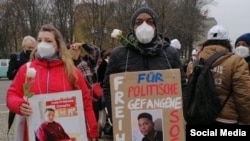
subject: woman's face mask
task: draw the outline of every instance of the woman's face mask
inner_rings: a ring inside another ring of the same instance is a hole
[[[244,46],[238,46],[237,48],[236,46],[235,53],[235,54],[240,56],[244,58],[248,56],[249,56],[249,48]]]
[[[135,31],[136,36],[140,43],[145,44],[150,43],[152,40],[155,34],[155,31],[153,27],[149,25],[145,22],[144,22],[136,28]]]
[[[50,58],[54,56],[55,52],[55,48],[50,44],[46,42],[40,42],[39,44],[38,42],[37,49],[37,53],[43,58]]]

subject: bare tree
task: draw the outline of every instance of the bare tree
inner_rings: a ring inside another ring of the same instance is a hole
[[[6,56],[8,41],[9,33],[10,21],[8,17],[8,14],[11,12],[7,9],[9,9],[8,1],[4,2],[2,2],[0,6],[0,32],[1,30],[0,35],[0,49],[1,55],[0,53],[0,58],[4,58],[8,56]]]
[[[4,39],[7,43],[6,47],[8,48],[8,54],[11,52],[15,52],[21,49],[19,47],[20,45],[23,37],[27,35],[30,35],[36,37],[37,32],[41,25],[44,23],[46,16],[47,7],[44,2],[42,3],[43,0],[21,0],[23,1],[17,0],[7,0],[3,9],[6,16],[5,15],[5,20],[4,25],[5,23],[6,34],[5,39]]]
[[[114,10],[113,5],[113,1],[111,0],[85,0],[82,4],[77,7],[78,18],[77,21],[83,20],[82,21],[82,25],[81,25],[83,33],[84,34],[86,35],[86,38],[92,38],[92,42],[98,46],[102,49],[103,47],[104,41],[105,43],[106,38],[105,38],[108,33],[109,29],[109,24],[106,24],[109,22],[112,17]]]
[[[158,13],[159,22],[157,26],[158,26],[158,32],[162,33],[163,35],[167,35],[167,37],[169,33],[167,32],[171,31],[171,24],[174,19],[176,15],[176,13],[175,13],[178,8],[176,5],[177,2],[178,4],[178,0],[158,0],[157,4],[154,0],[145,0],[147,5],[149,6],[156,11],[157,15]]]
[[[203,32],[204,24],[205,17],[201,14],[201,11],[202,7],[212,2],[212,0],[183,0],[178,3],[178,11],[176,11],[176,18],[175,22],[172,27],[173,27],[175,32],[172,37],[174,37],[180,39],[183,47],[181,55],[186,56],[188,59],[190,55],[194,45],[194,43],[200,40],[200,36]]]
[[[39,29],[41,25],[49,23],[54,24],[62,33],[65,39],[65,41],[69,43],[82,40],[92,42],[103,49],[111,47],[112,48],[116,46],[117,42],[110,38],[110,34],[114,28],[121,29],[126,34],[132,31],[131,22],[131,17],[135,10],[142,6],[148,6],[154,9],[158,15],[159,21],[157,26],[158,31],[170,39],[177,38],[181,41],[182,46],[181,55],[188,56],[191,52],[194,42],[198,41],[203,32],[204,22],[204,17],[200,13],[203,6],[213,3],[213,0],[157,0],[157,2],[154,0],[85,0],[80,4],[76,5],[73,0],[7,0],[4,2],[0,3],[1,8],[0,11],[0,30],[1,28],[0,39],[1,51],[5,50],[10,51],[16,51],[23,37],[28,34],[36,37]]]
[[[160,0],[156,3],[152,0],[146,0],[147,5],[148,5],[154,9],[158,13],[159,19],[159,32],[161,32],[170,39],[176,38],[181,41],[182,46],[181,53],[182,56],[190,56],[193,46],[194,42],[199,41],[200,39],[200,34],[204,32],[203,30],[205,17],[201,14],[201,11],[203,7],[213,2],[213,0]]]
[[[74,0],[54,0],[53,7],[52,11],[50,11],[54,14],[52,15],[53,19],[52,23],[60,30],[65,40],[65,42],[67,42],[69,43],[73,41],[73,37],[75,22],[74,13],[75,7]]]
[[[21,0],[23,1],[17,0],[12,0],[13,4],[14,2],[13,12],[15,9],[15,14],[17,21],[16,21],[19,26],[21,26],[20,30],[22,30],[22,36],[29,35],[30,35],[35,37],[37,34],[37,32],[45,19],[46,15],[47,8],[48,3],[46,2],[41,2],[44,0]],[[44,9],[45,7],[46,9]]]
[[[118,28],[121,29],[124,33],[128,33],[131,32],[132,29],[131,24],[131,17],[135,11],[137,9],[141,6],[145,4],[144,0],[135,0],[137,1],[131,0],[120,0],[115,3],[115,12],[113,16],[113,22],[116,24],[113,26],[117,26],[114,28]]]

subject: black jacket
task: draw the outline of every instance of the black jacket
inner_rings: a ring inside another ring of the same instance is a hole
[[[103,85],[103,81],[107,66],[108,62],[104,59],[102,59],[102,61],[97,70],[98,77],[98,81],[101,83],[101,87]]]
[[[163,132],[161,131],[155,131],[157,132],[153,140],[154,141],[163,141]],[[142,141],[152,141],[146,137],[143,137]]]
[[[249,72],[250,70],[250,56],[246,56],[248,57],[245,57],[245,59],[248,64]]]
[[[112,115],[111,111],[111,101],[110,88],[109,75],[112,74],[123,72],[126,70],[129,72],[135,71],[156,70],[161,70],[173,68],[180,68],[181,72],[182,89],[182,93],[184,94],[186,83],[186,82],[183,69],[180,60],[177,50],[169,45],[169,39],[160,37],[162,38],[159,39],[164,41],[164,45],[160,45],[160,48],[155,55],[150,55],[144,54],[139,51],[136,49],[128,47],[121,46],[121,47],[114,48],[111,54],[108,65],[106,71],[103,83],[103,92],[105,100],[106,105],[108,109],[109,115]],[[146,44],[147,48],[154,48],[155,44],[152,43],[151,46],[147,45]]]
[[[16,54],[11,54],[8,68],[7,75],[7,76],[9,80],[13,80],[19,68],[24,64],[29,61],[30,55],[31,54],[26,54],[22,51],[23,52],[14,53]]]

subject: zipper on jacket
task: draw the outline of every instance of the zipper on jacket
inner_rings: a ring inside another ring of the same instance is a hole
[[[48,66],[47,64],[48,71],[47,74],[47,78],[46,81],[47,79],[46,86],[46,93],[49,93],[49,85],[50,71],[50,63],[51,62],[47,61]]]

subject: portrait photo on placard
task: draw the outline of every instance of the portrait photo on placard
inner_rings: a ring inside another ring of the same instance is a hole
[[[131,111],[131,127],[132,141],[142,141],[146,140],[150,138],[159,141],[163,141],[163,126],[162,128],[163,118],[162,109],[155,109],[151,110],[135,110]]]

